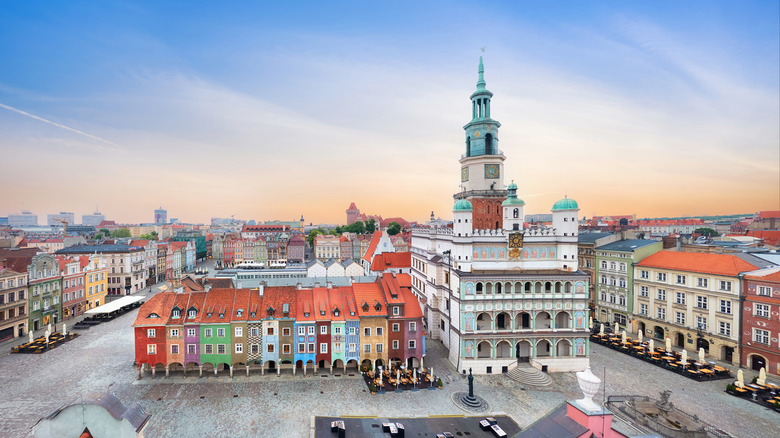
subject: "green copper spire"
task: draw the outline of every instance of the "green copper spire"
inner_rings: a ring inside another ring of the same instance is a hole
[[[479,76],[477,84],[477,89],[480,90],[485,90],[486,86],[486,83],[484,79],[484,70],[483,59],[481,55],[480,57],[478,73]]]

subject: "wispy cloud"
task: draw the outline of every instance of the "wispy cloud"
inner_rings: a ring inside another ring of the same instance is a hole
[[[86,137],[100,142],[118,149],[125,149],[122,146],[103,138],[65,125],[46,119],[16,108],[0,103],[0,107],[17,113],[25,116],[51,125]]]

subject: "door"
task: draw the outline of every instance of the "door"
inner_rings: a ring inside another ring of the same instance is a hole
[[[752,358],[752,369],[759,372],[762,367],[766,368],[766,360],[762,357],[757,355],[753,355]]]
[[[684,348],[685,346],[685,338],[683,334],[682,333],[678,333],[677,336],[677,346],[681,348]]]

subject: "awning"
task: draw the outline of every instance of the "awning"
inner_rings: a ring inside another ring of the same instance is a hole
[[[126,296],[89,310],[85,311],[84,314],[90,315],[107,314],[115,311],[127,305],[135,303],[144,299],[146,297],[138,296]]]

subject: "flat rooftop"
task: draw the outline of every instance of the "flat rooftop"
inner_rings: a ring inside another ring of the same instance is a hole
[[[498,424],[510,437],[520,432],[521,428],[509,417],[505,415],[488,415],[478,416],[441,416],[408,418],[362,417],[324,417],[316,416],[314,424],[315,428],[314,438],[330,438],[337,437],[338,433],[331,432],[331,422],[340,420],[345,422],[345,437],[368,437],[387,438],[390,434],[382,431],[382,423],[403,423],[406,437],[427,437],[434,438],[439,434],[448,432],[457,437],[495,437],[490,430],[484,431],[480,429],[479,421],[487,417],[492,417],[496,419]]]

